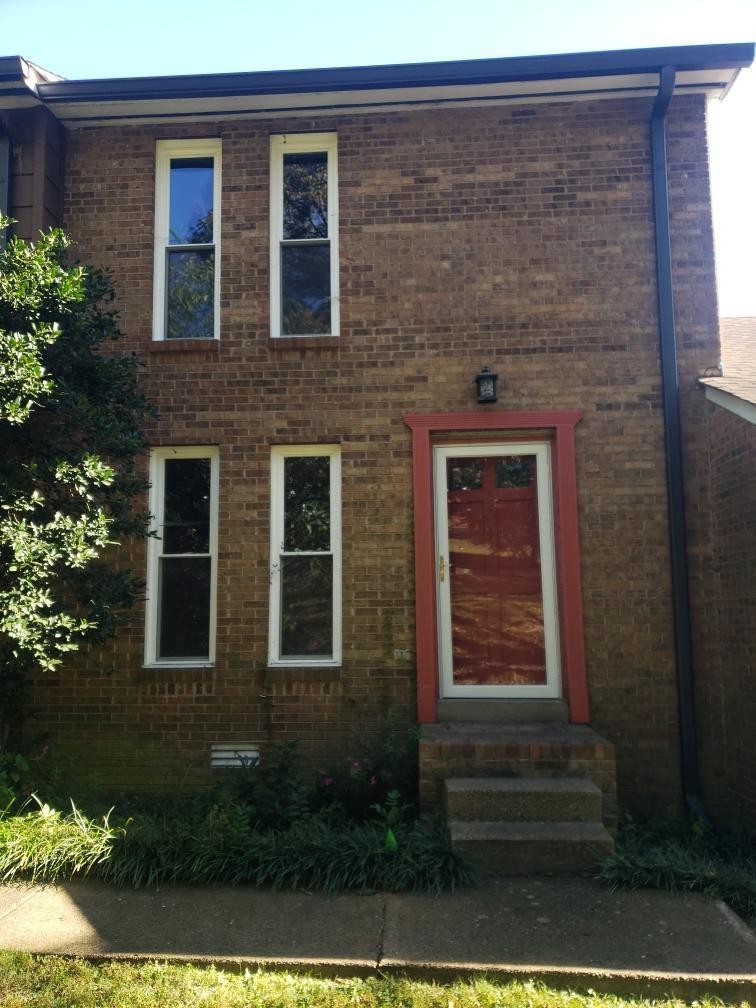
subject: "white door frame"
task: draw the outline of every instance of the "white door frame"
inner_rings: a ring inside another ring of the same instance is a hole
[[[553,511],[552,501],[551,450],[549,442],[474,443],[434,446],[434,499],[435,503],[437,623],[438,628],[440,696],[444,698],[553,698],[562,696]],[[467,457],[504,457],[525,454],[536,457],[536,473],[546,669],[546,683],[542,685],[455,685],[453,679],[451,598],[449,569],[449,539],[446,471],[448,458]]]

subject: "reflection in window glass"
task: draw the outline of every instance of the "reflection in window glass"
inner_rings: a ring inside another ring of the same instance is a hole
[[[188,553],[207,553],[209,549],[210,501],[210,458],[186,458],[182,459],[167,459],[165,463],[163,554]]]
[[[212,338],[214,330],[214,307],[215,257],[213,249],[178,251],[168,249],[167,281],[167,338]]]
[[[151,503],[155,513],[157,536],[150,540],[150,557],[148,581],[148,662],[210,660],[212,647],[211,619],[214,608],[213,587],[215,575],[217,504],[213,499],[217,482],[217,455],[214,449],[156,449],[151,468],[153,485]]]
[[[207,659],[209,653],[210,631],[210,605],[211,557],[164,557],[160,557],[159,574],[159,598],[158,659],[192,658]]]
[[[329,658],[333,655],[332,608],[333,578],[333,558],[329,555],[314,555],[294,556],[282,556],[280,613],[281,625],[281,659],[302,658]]]
[[[327,152],[309,153],[285,154],[283,160],[284,197],[283,204],[283,239],[302,239],[327,238]]]
[[[480,459],[447,459],[447,469],[448,491],[459,491],[479,489],[483,486],[483,465]]]
[[[331,328],[330,275],[330,246],[326,243],[321,244],[283,245],[281,270],[282,284],[282,334],[287,335],[329,333]]]
[[[270,632],[270,658],[272,662],[331,662],[340,660],[340,454],[334,446],[324,446],[320,454],[319,449],[291,448],[272,449],[272,474]]]
[[[274,337],[333,335],[338,328],[339,311],[338,292],[337,162],[335,133],[275,136],[271,139],[271,332]]]
[[[535,474],[535,456],[510,456],[498,459],[496,463],[496,488],[520,488],[529,487],[533,482]]]
[[[328,457],[316,456],[289,457],[284,460],[284,550],[288,552],[309,551],[328,551],[330,547],[330,461]]]
[[[170,172],[169,243],[175,245],[213,243],[213,158],[208,158],[171,159]]]

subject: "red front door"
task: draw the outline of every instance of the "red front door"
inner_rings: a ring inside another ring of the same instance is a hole
[[[439,512],[439,612],[443,695],[556,695],[558,684],[555,666],[556,644],[555,594],[553,588],[553,547],[550,528],[542,528],[549,513],[538,493],[548,495],[547,446],[541,445],[525,451],[466,447],[438,449],[437,470],[437,508]],[[547,552],[545,570],[542,552]]]

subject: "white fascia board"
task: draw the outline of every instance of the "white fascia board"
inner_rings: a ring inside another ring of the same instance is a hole
[[[712,386],[704,385],[705,393],[707,400],[729,411],[751,423],[756,425],[756,405],[733,394]]]
[[[293,114],[382,111],[416,105],[483,104],[490,102],[522,103],[536,101],[562,101],[623,98],[656,94],[659,84],[659,75],[655,73],[593,76],[530,81],[511,81],[482,84],[384,88],[362,90],[188,98],[168,98],[48,103],[51,111],[68,126],[104,124],[116,120],[138,123],[159,120],[184,121],[200,118],[246,115],[273,117]],[[721,95],[733,72],[683,71],[677,74],[676,93],[702,93],[712,97]]]

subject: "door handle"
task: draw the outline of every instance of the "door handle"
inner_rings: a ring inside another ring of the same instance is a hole
[[[443,555],[439,555],[439,581],[443,582],[445,579],[446,568],[447,570],[445,559]]]

